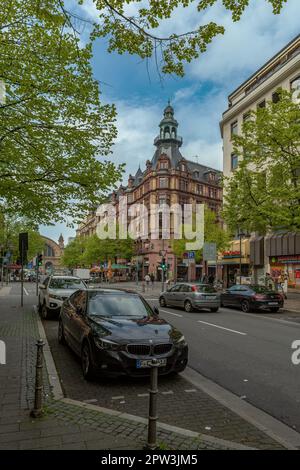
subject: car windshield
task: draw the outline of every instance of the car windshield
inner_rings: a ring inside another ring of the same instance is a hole
[[[197,292],[212,293],[218,292],[217,291],[213,286],[209,285],[195,285]]]
[[[269,289],[264,286],[254,285],[256,286],[250,286],[251,289],[256,293],[266,293],[270,292],[270,289]]]
[[[114,317],[118,316],[127,317],[143,318],[152,314],[151,309],[141,299],[138,295],[133,295],[114,293],[107,294],[94,292],[90,294],[88,305],[88,314],[91,315],[109,317]]]
[[[54,289],[77,289],[84,288],[86,287],[84,283],[80,279],[60,278],[53,278],[50,283],[49,288]]]

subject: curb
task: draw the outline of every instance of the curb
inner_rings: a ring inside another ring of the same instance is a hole
[[[300,434],[288,426],[262,410],[241,399],[236,395],[203,376],[198,372],[188,366],[181,375],[192,384],[200,389],[220,403],[260,430],[283,446],[289,450],[300,450]]]
[[[158,422],[157,424],[157,428],[166,431],[172,432],[185,437],[201,439],[204,442],[219,445],[228,449],[235,450],[258,450],[254,448],[246,446],[242,444],[236,443],[222,439],[199,433],[175,426],[164,423]],[[141,424],[148,425],[148,420],[144,418],[138,416],[125,413],[110,409],[105,408],[95,405],[84,403],[80,401],[67,398],[60,400],[67,404],[74,405],[93,411],[97,411],[108,415],[131,421],[137,423]]]
[[[129,414],[91,404],[85,403],[65,397],[61,386],[60,381],[45,332],[42,322],[37,312],[36,305],[33,308],[37,316],[38,329],[40,337],[45,342],[44,351],[44,357],[52,393],[55,400],[60,401],[67,404],[74,405],[90,410],[97,411],[107,415],[113,416],[128,420],[133,422],[148,425],[148,419]],[[197,438],[204,442],[232,450],[256,450],[255,448],[246,446],[241,444],[192,431],[160,422],[158,422],[157,425],[158,429],[175,433],[182,436],[192,438]]]
[[[40,339],[42,339],[45,344],[43,350],[47,371],[49,381],[51,390],[55,399],[57,400],[61,400],[65,397],[61,386],[59,377],[56,368],[52,355],[43,325],[39,315],[37,311],[37,307],[34,305],[34,311],[37,315],[37,320],[38,328]]]

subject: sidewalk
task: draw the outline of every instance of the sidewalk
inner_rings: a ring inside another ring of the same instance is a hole
[[[15,296],[3,295],[3,291],[0,300],[0,339],[6,343],[7,353],[6,365],[0,365],[0,449],[112,449],[129,449],[134,450],[143,449],[147,438],[147,421],[143,418],[138,417],[65,398],[54,397],[56,376],[54,368],[50,368],[52,362],[46,359],[48,370],[44,366],[44,416],[38,420],[30,418],[29,413],[33,406],[36,351],[35,341],[41,336],[41,329],[39,332],[38,318],[32,307],[32,299],[24,298],[25,306],[22,310],[19,306],[19,298]],[[237,432],[247,432],[247,444],[237,443],[159,423],[158,441],[162,449],[190,450],[195,449],[243,449],[250,448],[281,449],[285,447],[237,415],[235,419],[235,429],[232,429],[232,435]],[[213,400],[203,393],[202,406],[205,406],[205,399]],[[46,358],[50,355],[45,347]]]

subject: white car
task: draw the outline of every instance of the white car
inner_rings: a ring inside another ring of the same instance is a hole
[[[63,303],[69,297],[78,289],[86,289],[86,285],[83,280],[77,277],[73,276],[52,275],[47,277],[39,287],[38,308],[42,318],[46,319],[54,315],[58,317]]]

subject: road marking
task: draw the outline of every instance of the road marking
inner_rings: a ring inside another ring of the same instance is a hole
[[[188,390],[183,390],[187,393],[194,393],[198,391],[195,389],[186,389]]]
[[[88,399],[83,401],[86,403],[96,403],[99,401],[96,399]]]
[[[245,336],[247,335],[246,333],[238,331],[223,327],[219,325],[213,324],[207,322],[201,321],[198,320],[198,323],[201,323],[211,326],[228,331]]]
[[[171,315],[173,315],[179,317],[183,317],[183,315],[178,314],[171,312],[170,312],[166,310],[161,309],[160,311],[163,312],[167,313]]]
[[[165,392],[160,392],[164,395],[170,395],[175,393],[172,391],[163,391]]]
[[[29,296],[29,294],[25,287],[23,287],[24,291],[27,296]]]
[[[244,316],[248,316],[252,318],[266,319],[269,320],[284,324],[298,326],[299,328],[300,324],[300,323],[296,321],[291,320],[287,320],[279,318],[275,318],[270,316],[263,315],[258,313],[246,313],[239,311],[231,309],[221,308],[221,312],[225,313],[228,312],[239,315]]]
[[[149,395],[149,393],[141,393],[143,394],[139,394],[136,396],[141,397],[148,397]]]
[[[111,397],[112,400],[117,400],[124,399],[124,396],[114,396],[116,397]]]

